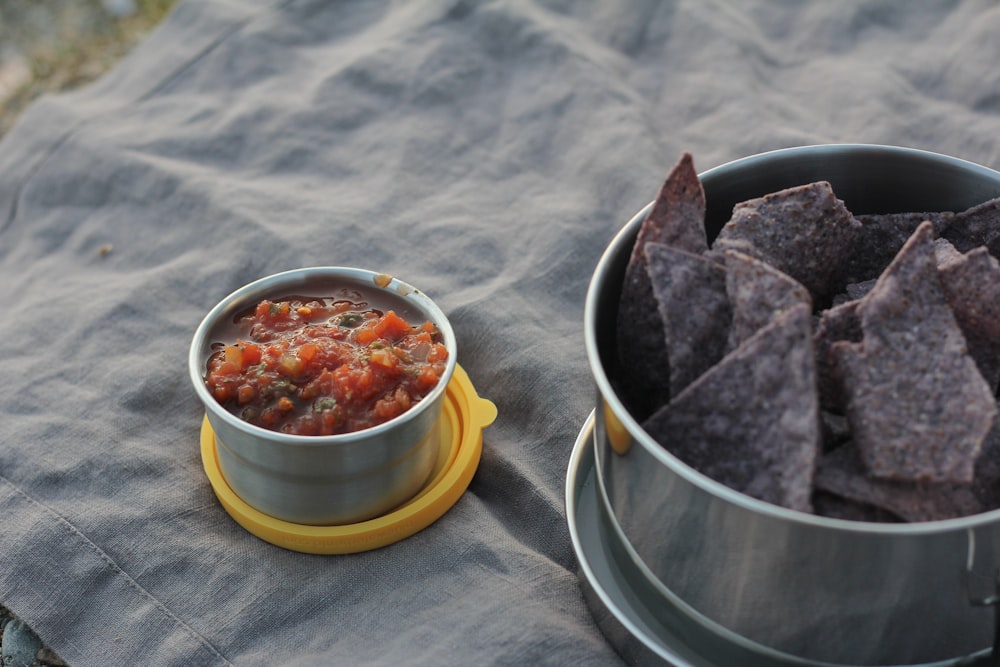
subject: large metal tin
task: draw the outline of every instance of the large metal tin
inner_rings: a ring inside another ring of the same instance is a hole
[[[744,496],[692,470],[653,441],[626,410],[614,390],[616,361],[615,324],[620,288],[628,256],[648,207],[632,218],[611,243],[595,270],[586,302],[585,333],[588,358],[598,387],[594,445],[596,480],[600,498],[636,569],[646,577],[650,592],[726,644],[738,645],[767,660],[791,664],[898,665],[933,664],[983,651],[993,640],[993,609],[976,603],[993,593],[1000,560],[1000,510],[962,519],[901,525],[841,521],[791,511]],[[779,150],[724,165],[701,174],[708,204],[707,231],[714,238],[737,202],[809,181],[827,180],[853,213],[960,210],[1000,195],[1000,173],[961,160],[917,150],[869,145],[830,145]]]
[[[584,596],[598,626],[628,665],[639,667],[815,667],[829,664],[801,659],[767,650],[732,635],[722,635],[687,611],[684,604],[673,600],[651,581],[612,518],[596,481],[594,452],[595,416],[592,412],[581,430],[572,451],[567,471],[565,498],[568,527],[579,567],[578,573]],[[967,658],[934,662],[920,667],[983,667],[996,664],[988,649]]]
[[[365,270],[342,267],[313,267],[281,273],[255,281],[230,294],[209,312],[196,331],[189,352],[189,375],[215,434],[220,468],[227,483],[237,495],[257,510],[287,522],[311,525],[330,525],[354,523],[379,516],[414,496],[426,483],[438,456],[440,435],[437,431],[447,386],[455,370],[457,355],[455,335],[445,315],[426,295],[402,281]],[[450,354],[444,375],[431,393],[404,414],[383,424],[357,432],[332,436],[299,436],[271,431],[246,423],[224,409],[206,389],[203,378],[212,342],[218,340],[235,316],[264,299],[291,295],[328,296],[343,288],[357,289],[411,321],[430,320],[436,325]]]

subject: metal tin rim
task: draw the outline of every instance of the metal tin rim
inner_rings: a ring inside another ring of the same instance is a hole
[[[457,365],[457,341],[449,320],[440,308],[423,292],[393,276],[383,288],[375,284],[375,279],[387,275],[359,268],[334,266],[316,266],[285,271],[260,278],[237,289],[218,302],[203,319],[195,331],[189,351],[188,360],[189,375],[197,395],[213,419],[218,419],[232,427],[286,446],[314,447],[349,443],[368,438],[393,429],[401,422],[412,420],[423,411],[436,404],[438,398],[444,394]],[[437,386],[426,396],[409,410],[387,422],[359,431],[343,434],[324,436],[294,435],[266,429],[243,421],[221,406],[208,391],[203,380],[202,353],[209,330],[231,304],[255,296],[260,298],[280,291],[283,284],[294,284],[314,276],[328,278],[342,277],[348,280],[370,283],[372,289],[384,289],[414,301],[414,305],[438,327],[449,353],[445,370]]]
[[[588,288],[584,312],[584,336],[588,361],[600,394],[634,439],[655,459],[692,484],[705,488],[728,502],[767,515],[793,522],[821,526],[828,529],[848,532],[911,535],[926,535],[972,528],[1000,521],[1000,509],[971,516],[937,521],[900,524],[886,524],[844,520],[803,513],[774,505],[737,492],[689,467],[655,442],[629,413],[613,388],[604,368],[596,338],[596,319],[598,308],[598,292]],[[859,151],[887,154],[910,155],[928,159],[941,160],[964,169],[969,169],[1000,178],[1000,173],[968,161],[927,151],[900,147],[864,144],[832,144],[817,146],[804,146],[775,150],[735,160],[705,171],[699,177],[705,179],[750,165],[758,165],[799,153],[812,152],[822,155]],[[652,207],[652,201],[630,219],[628,223],[616,234],[600,258],[593,274],[592,284],[608,273],[618,248],[628,242]]]
[[[585,596],[595,619],[602,610],[594,608],[599,604],[612,615],[618,624],[641,644],[642,662],[657,662],[676,665],[676,667],[711,667],[707,663],[700,665],[683,660],[660,638],[651,636],[645,629],[640,627],[635,613],[624,600],[616,601],[613,586],[596,573],[600,566],[613,567],[615,563],[601,563],[599,554],[588,553],[583,544],[584,531],[596,529],[596,520],[583,522],[580,518],[581,497],[588,475],[593,486],[594,480],[592,455],[588,460],[588,445],[594,420],[593,411],[578,436],[570,456],[566,477],[565,496],[565,506],[571,541],[577,557],[580,578],[593,594]],[[615,641],[609,628],[599,624],[606,637],[619,653],[623,652],[622,641]],[[591,470],[584,470],[589,459]]]

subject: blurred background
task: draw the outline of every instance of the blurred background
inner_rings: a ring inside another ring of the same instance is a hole
[[[10,130],[17,118],[32,101],[43,94],[78,87],[97,78],[115,64],[169,13],[178,0],[0,0],[0,137]]]
[[[178,0],[0,0],[0,138],[9,131],[32,101],[44,94],[76,88],[96,79],[122,58],[169,13]],[[65,664],[0,601],[0,666],[30,664],[45,667],[60,667]]]

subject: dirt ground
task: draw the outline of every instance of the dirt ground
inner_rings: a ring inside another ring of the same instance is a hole
[[[46,93],[74,88],[96,79],[118,61],[169,13],[178,0],[0,0],[0,136],[9,131],[18,117],[33,100]]]

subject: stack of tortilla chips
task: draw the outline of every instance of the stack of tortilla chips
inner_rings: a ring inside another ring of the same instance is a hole
[[[623,286],[617,325],[621,394],[648,433],[676,457],[707,476],[747,495],[795,510],[864,521],[929,521],[969,515],[1000,507],[1000,423],[996,396],[1000,377],[1000,235],[1000,198],[961,212],[922,212],[854,216],[826,182],[810,183],[740,203],[712,244],[705,234],[705,196],[690,155],[685,153],[669,174],[635,241]]]

